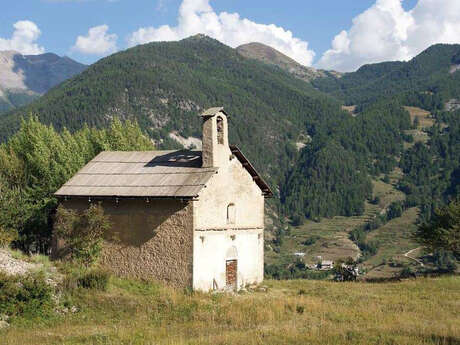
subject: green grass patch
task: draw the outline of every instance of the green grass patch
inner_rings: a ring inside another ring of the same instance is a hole
[[[107,291],[81,289],[74,290],[70,301],[78,306],[80,312],[65,315],[51,324],[33,324],[23,327],[13,322],[9,329],[1,331],[2,345],[59,344],[224,344],[232,345],[263,344],[338,344],[351,345],[386,344],[428,345],[441,344],[455,344],[460,337],[458,306],[456,301],[460,300],[460,277],[448,276],[440,278],[424,278],[396,283],[373,284],[367,283],[338,283],[319,281],[293,280],[287,281],[266,281],[267,291],[233,295],[223,294],[191,293],[150,282],[132,281],[118,278],[110,281]]]

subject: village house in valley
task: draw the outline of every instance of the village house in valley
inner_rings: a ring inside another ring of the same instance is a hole
[[[157,279],[179,287],[191,287],[198,290],[238,289],[247,284],[260,283],[263,279],[264,217],[264,198],[272,196],[271,190],[237,147],[229,145],[227,115],[222,108],[210,108],[200,115],[203,123],[202,151],[101,152],[55,193],[64,207],[76,210],[86,209],[90,203],[100,202],[112,224],[108,238],[117,238],[116,241],[106,240],[100,263],[120,276]],[[64,243],[56,242],[55,251],[59,252]]]

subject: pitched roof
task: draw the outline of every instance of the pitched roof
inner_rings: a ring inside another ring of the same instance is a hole
[[[180,150],[178,151],[119,152],[107,151],[99,154],[84,167],[54,194],[59,197],[74,196],[103,197],[149,197],[172,198],[195,198],[207,182],[218,169],[212,168],[202,168],[201,151],[194,151]]]
[[[260,175],[244,155],[236,145],[230,145],[231,153],[236,156],[243,166],[249,173],[252,177],[254,181],[259,187],[262,191],[263,197],[269,198],[273,197],[273,193],[268,185],[262,178]]]

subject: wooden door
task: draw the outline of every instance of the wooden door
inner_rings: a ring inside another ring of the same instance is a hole
[[[226,263],[226,286],[230,288],[235,289],[237,288],[237,260],[227,260]]]

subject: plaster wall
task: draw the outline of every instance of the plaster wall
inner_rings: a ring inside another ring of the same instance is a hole
[[[263,280],[263,262],[264,198],[260,189],[250,175],[237,158],[231,158],[231,153],[228,148],[228,155],[219,159],[221,163],[217,174],[213,176],[194,203],[194,224],[193,285],[194,289],[207,291],[213,289],[224,289],[226,284],[226,259],[238,259],[237,278],[238,289],[247,284],[258,283]],[[227,209],[230,204],[234,204],[235,219],[234,223],[229,223],[227,219]]]
[[[241,288],[248,284],[259,283],[263,281],[263,229],[255,229],[253,230],[200,231],[195,231],[194,240],[194,260],[193,289],[198,290],[207,291],[216,289],[221,290],[226,288],[226,261],[236,259],[237,261],[237,288]]]
[[[110,218],[112,226],[107,235],[100,261],[102,265],[117,275],[127,277],[159,280],[178,287],[192,287],[193,227],[193,205],[176,200],[150,200],[149,204],[145,200],[135,199],[120,199],[118,203],[113,200],[105,200],[101,202],[105,212]],[[64,207],[80,211],[89,207],[88,199],[71,199],[62,203]],[[111,239],[115,237],[116,241]]]

